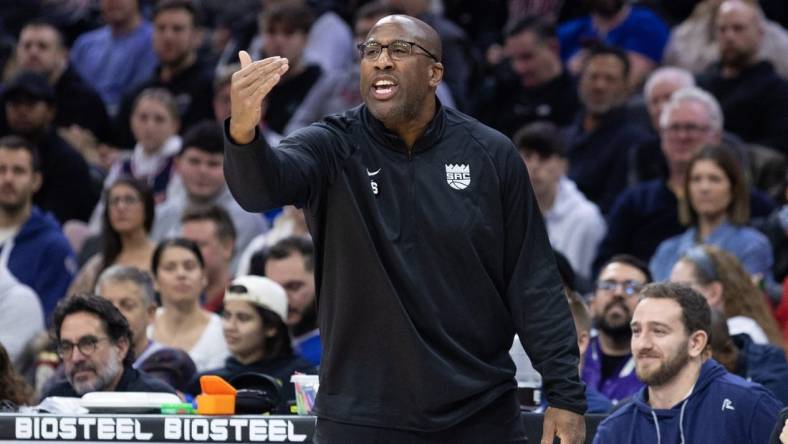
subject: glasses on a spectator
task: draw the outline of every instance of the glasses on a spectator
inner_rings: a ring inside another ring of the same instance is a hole
[[[704,134],[708,132],[711,128],[707,125],[699,125],[689,123],[691,124],[673,124],[663,127],[662,130],[666,133],[670,135],[677,135],[683,133],[695,136]]]
[[[429,57],[438,63],[438,58],[422,46],[414,42],[401,40],[395,40],[388,44],[384,45],[375,41],[370,41],[358,44],[357,47],[360,52],[362,58],[371,61],[377,60],[384,49],[388,50],[389,57],[394,60],[402,60],[414,54],[413,47],[415,46],[425,53],[414,53]]]
[[[141,199],[135,195],[130,194],[126,195],[117,196],[110,198],[108,202],[110,207],[118,207],[121,203],[130,206],[139,203]]]
[[[95,352],[99,342],[110,339],[106,337],[99,338],[91,335],[80,338],[78,342],[75,344],[67,340],[59,342],[56,347],[56,351],[59,356],[64,359],[71,356],[74,349],[76,347],[82,355],[88,356]]]
[[[631,280],[621,281],[621,282],[613,280],[605,280],[597,282],[596,289],[608,292],[612,292],[619,288],[623,289],[623,293],[629,296],[636,295],[643,289],[644,285],[636,281]]]

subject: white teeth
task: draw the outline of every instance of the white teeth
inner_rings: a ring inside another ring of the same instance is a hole
[[[393,86],[394,84],[394,82],[386,80],[381,80],[377,82],[375,82],[374,86],[377,87]]]

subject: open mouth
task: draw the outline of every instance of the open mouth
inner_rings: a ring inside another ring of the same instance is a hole
[[[379,80],[374,82],[371,88],[372,92],[374,98],[378,100],[386,100],[392,97],[395,93],[398,87],[398,86],[394,81],[390,80]]]

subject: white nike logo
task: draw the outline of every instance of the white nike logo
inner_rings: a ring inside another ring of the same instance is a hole
[[[380,168],[376,171],[372,172],[368,169],[366,170],[369,177],[372,177],[378,174],[381,170]]]

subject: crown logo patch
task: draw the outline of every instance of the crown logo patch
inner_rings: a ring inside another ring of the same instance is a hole
[[[446,172],[446,179],[449,186],[456,190],[464,190],[470,185],[471,181],[470,169],[468,164],[445,164]]]

